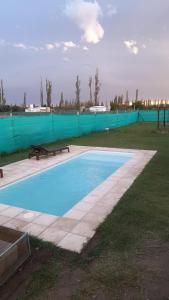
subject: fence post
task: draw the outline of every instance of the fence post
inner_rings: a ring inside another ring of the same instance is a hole
[[[54,123],[53,116],[53,112],[51,112],[51,115],[52,119],[51,117],[52,125],[52,133],[51,134],[53,140],[54,137]]]
[[[160,109],[158,107],[157,112],[157,127],[159,130],[160,124]]]
[[[164,114],[163,125],[165,129],[166,126],[166,107],[164,107]]]
[[[80,122],[79,118],[80,114],[78,110],[76,114],[77,116],[77,126],[78,136],[80,136],[80,131],[79,120]]]

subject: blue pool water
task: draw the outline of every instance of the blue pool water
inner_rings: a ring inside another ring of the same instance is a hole
[[[63,163],[53,167],[43,172],[16,183],[4,188],[0,188],[0,203],[6,204],[27,209],[55,215],[62,216],[85,196],[99,185],[109,176],[128,161],[132,158],[132,154],[126,153],[115,153],[108,151],[89,151]]]

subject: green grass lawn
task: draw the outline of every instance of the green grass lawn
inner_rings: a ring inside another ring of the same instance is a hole
[[[75,254],[65,251],[56,248],[50,244],[40,242],[35,239],[31,240],[33,252],[37,257],[47,250],[49,254],[40,262],[38,268],[24,279],[24,289],[18,292],[19,295],[17,299],[23,300],[30,299],[72,299],[76,300],[85,299],[155,299],[168,299],[169,293],[169,273],[168,269],[169,257],[169,144],[169,133],[157,132],[154,124],[136,124],[113,130],[109,132],[99,133],[68,140],[64,141],[69,144],[114,147],[157,150],[158,152],[132,186],[126,193],[118,204],[103,224],[99,227],[95,236],[81,255]],[[5,164],[27,157],[27,151],[10,155],[1,158],[2,163]]]

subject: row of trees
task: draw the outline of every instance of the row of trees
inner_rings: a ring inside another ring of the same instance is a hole
[[[58,108],[63,109],[75,109],[80,110],[81,107],[86,106],[99,105],[99,94],[101,86],[101,84],[99,78],[99,72],[97,68],[95,75],[95,80],[94,85],[95,83],[94,96],[93,93],[92,85],[93,83],[93,79],[91,75],[89,78],[89,83],[88,81],[89,91],[89,101],[85,102],[81,102],[81,82],[78,75],[77,74],[75,85],[75,99],[72,101],[64,100],[64,96],[63,92],[61,92],[60,97],[60,101],[58,107]],[[46,79],[45,83],[46,97],[46,102],[45,104],[44,93],[43,81],[41,78],[40,91],[40,102],[41,106],[47,105],[45,106],[51,107],[52,105],[52,82],[47,79]]]
[[[118,95],[120,96],[116,95],[115,98],[111,101],[110,102],[110,109],[112,110],[125,109],[129,107],[130,105],[129,94],[127,89],[126,94],[125,98],[124,95]],[[132,104],[131,108],[141,108],[140,106],[142,102],[140,101],[139,100],[139,91],[137,88],[136,91],[135,99]]]
[[[99,78],[99,72],[97,68],[94,78],[94,81],[92,76],[90,76],[88,84],[89,88],[89,100],[86,102],[81,102],[81,82],[78,75],[77,74],[75,85],[75,99],[71,101],[66,100],[65,101],[63,92],[61,92],[60,97],[60,101],[58,105],[56,105],[56,108],[63,109],[73,109],[80,110],[82,106],[83,107],[88,107],[94,105],[99,105],[99,94],[101,86],[101,84]],[[54,107],[52,103],[52,96],[53,86],[52,81],[51,81],[47,79],[45,81],[45,87],[44,89],[44,84],[42,79],[41,77],[40,88],[40,104],[41,106]],[[4,90],[3,81],[2,79],[0,82],[0,111],[9,111],[11,106],[7,105],[6,104],[5,94]],[[27,106],[27,95],[25,91],[23,97],[23,102],[21,106],[22,110],[26,108]],[[93,90],[93,80],[94,82],[94,93]],[[15,104],[15,108],[17,107]],[[45,94],[44,92],[45,89]],[[17,111],[19,110],[18,108]]]
[[[43,106],[51,107],[55,110],[82,110],[90,107],[94,105],[96,106],[99,105],[99,96],[101,84],[99,77],[99,72],[97,68],[94,77],[90,76],[88,81],[89,95],[89,101],[81,101],[81,82],[79,76],[77,75],[75,83],[75,99],[70,101],[64,99],[64,95],[62,91],[60,95],[60,101],[55,107],[52,103],[52,97],[53,85],[51,81],[47,79],[45,81],[45,88],[42,78],[40,84],[40,104],[43,108]],[[136,89],[135,99],[132,105],[130,103],[128,90],[126,91],[126,95],[116,95],[114,99],[110,103],[110,109],[113,110],[127,109],[130,107],[134,109],[140,108],[144,108],[144,102],[139,100],[139,91],[140,90]],[[26,92],[24,92],[22,105],[19,106],[15,105],[11,106],[6,104],[5,92],[4,89],[3,80],[0,80],[0,111],[23,111],[27,106],[27,96]],[[101,105],[105,105],[102,102]]]

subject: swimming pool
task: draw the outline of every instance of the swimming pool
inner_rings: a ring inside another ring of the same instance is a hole
[[[67,212],[76,204],[105,180],[133,157],[133,154],[107,151],[99,151],[91,150],[75,157],[38,174],[32,176],[9,186],[0,189],[0,203],[6,204],[26,209],[59,216],[63,216]]]

